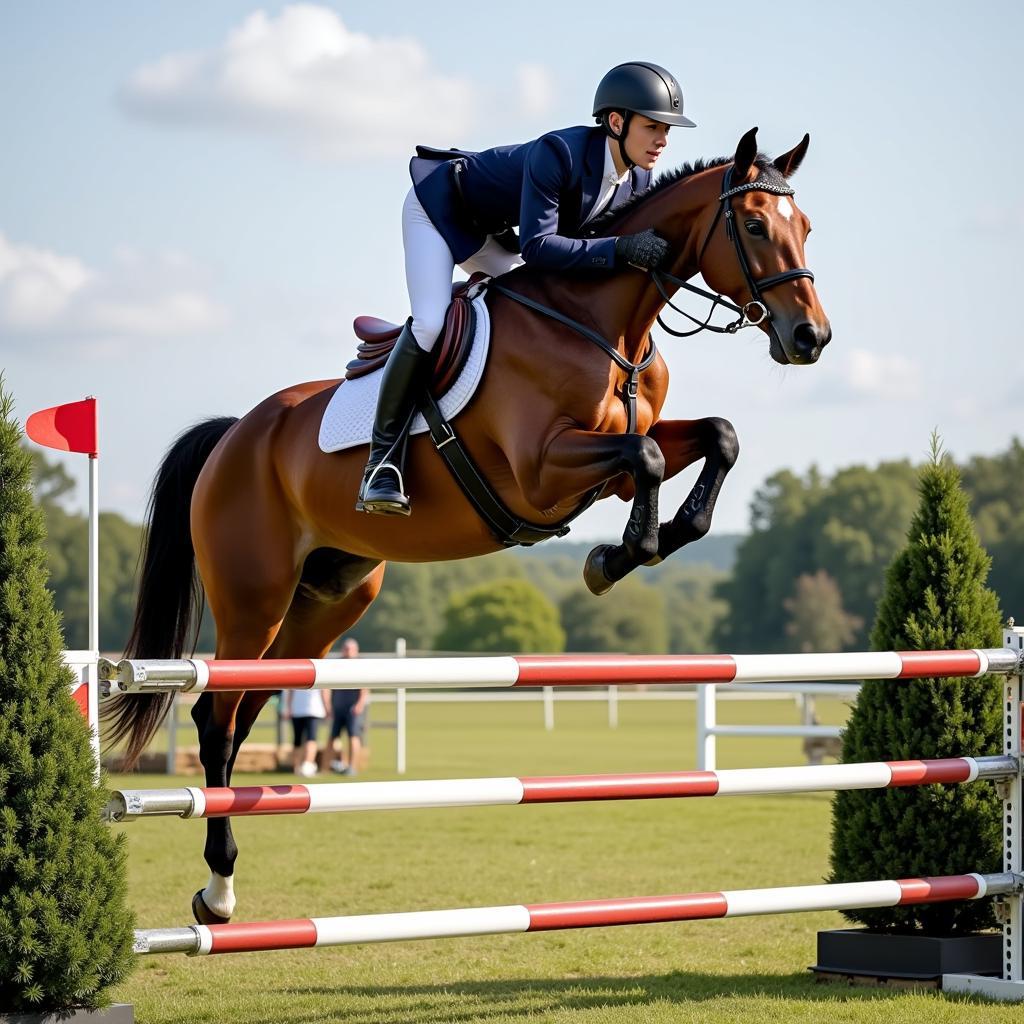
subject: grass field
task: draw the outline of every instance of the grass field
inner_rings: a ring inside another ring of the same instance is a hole
[[[850,988],[818,984],[806,969],[814,960],[816,930],[843,925],[838,913],[809,914],[197,958],[172,955],[146,957],[116,997],[135,1004],[139,1022],[239,1022],[389,1024],[544,1022],[785,1021],[873,1022],[1020,1021],[1021,1010],[918,990]],[[644,895],[820,882],[827,871],[830,801],[828,793],[796,796],[330,814],[236,820],[238,921]],[[559,704],[555,732],[544,732],[538,705],[414,705],[410,707],[409,778],[674,770],[694,767],[694,704],[690,703],[622,703],[619,729],[611,731],[601,704]],[[204,822],[152,818],[124,825],[130,836],[130,888],[140,928],[190,924],[190,895],[205,883]],[[802,763],[799,739],[720,740],[720,768]],[[722,722],[797,721],[792,704],[759,701],[723,705]],[[363,780],[393,779],[393,732],[371,732],[372,762]],[[160,776],[112,777],[112,785],[163,787],[176,781]],[[838,702],[818,701],[822,722],[841,722],[845,710]],[[236,776],[235,784],[283,782],[279,776]]]

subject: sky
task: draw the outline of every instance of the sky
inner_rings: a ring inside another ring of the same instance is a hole
[[[96,395],[101,415],[101,505],[139,521],[158,461],[175,434],[205,416],[241,413],[294,381],[340,376],[354,349],[351,320],[362,313],[400,321],[407,314],[400,225],[409,156],[415,143],[476,149],[530,139],[550,129],[588,123],[594,86],[606,69],[625,60],[652,60],[678,77],[695,130],[674,130],[662,164],[732,153],[742,133],[756,124],[762,149],[781,154],[810,131],[811,150],[792,184],[815,229],[805,252],[834,337],[816,367],[774,365],[761,332],[680,340],[656,334],[672,374],[665,417],[725,416],[736,425],[742,453],[718,500],[715,530],[746,530],[752,495],[769,473],[923,457],[934,427],[956,458],[1000,452],[1021,429],[1018,301],[1024,212],[1018,172],[1023,160],[1018,70],[1024,7],[1013,2],[703,3],[647,4],[627,14],[620,4],[528,1],[469,9],[420,2],[257,4],[240,0],[151,0],[144,4],[56,1],[0,6],[0,364],[21,419],[37,408]],[[596,506],[574,526],[573,538],[616,538],[629,509],[613,498]],[[684,499],[696,470],[665,485],[660,507],[673,510]],[[79,481],[86,479],[83,457],[60,456]]]

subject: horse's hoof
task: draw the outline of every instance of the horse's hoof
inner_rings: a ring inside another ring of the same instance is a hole
[[[191,906],[193,915],[197,923],[205,925],[220,924],[224,924],[230,921],[230,917],[224,917],[214,912],[207,907],[202,895],[203,891],[199,889],[193,897]]]
[[[614,581],[609,580],[605,572],[605,562],[607,553],[613,550],[613,545],[598,545],[588,554],[583,571],[583,578],[588,589],[596,596],[601,596],[609,592],[614,585]]]

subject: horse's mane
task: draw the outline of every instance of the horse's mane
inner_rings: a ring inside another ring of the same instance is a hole
[[[614,209],[606,210],[588,224],[588,228],[598,234],[613,233],[609,230],[637,206],[670,186],[704,171],[731,163],[734,156],[722,156],[711,158],[700,158],[692,162],[687,162],[678,167],[663,174],[647,189],[632,196]],[[759,153],[755,160],[755,164],[763,174],[769,171],[771,160],[766,154]]]

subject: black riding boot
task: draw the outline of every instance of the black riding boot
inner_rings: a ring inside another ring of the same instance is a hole
[[[418,396],[429,385],[435,354],[422,350],[411,331],[411,319],[406,322],[389,356],[383,371],[372,434],[370,453],[356,505],[356,510],[381,515],[409,515],[411,511],[410,500],[404,492],[403,468],[404,448],[401,436],[413,412]]]

